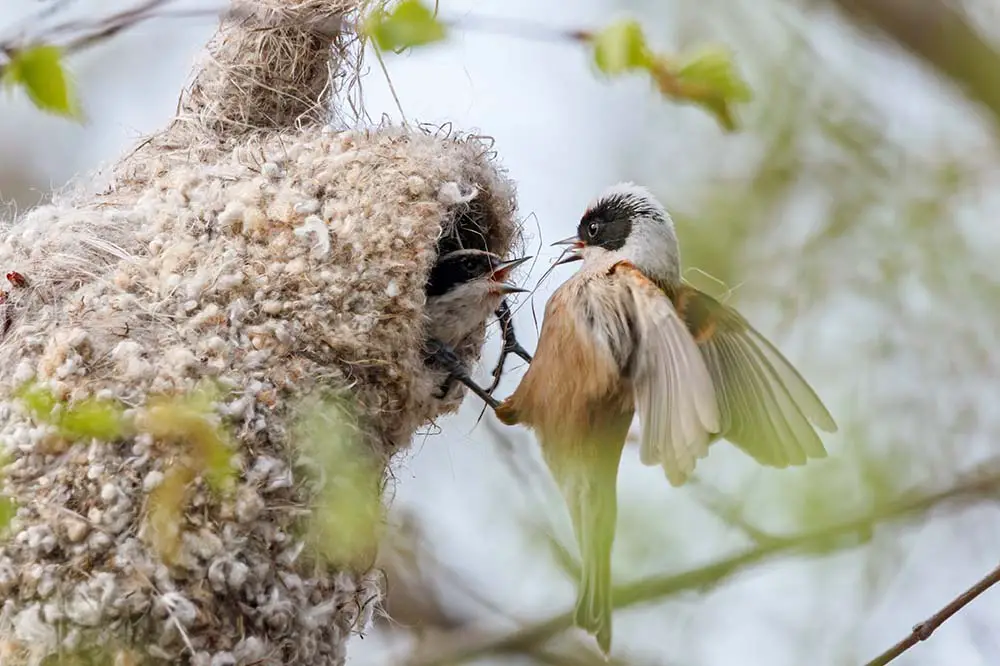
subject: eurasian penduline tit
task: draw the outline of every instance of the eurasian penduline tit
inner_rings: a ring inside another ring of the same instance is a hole
[[[662,466],[671,485],[683,485],[714,441],[724,437],[765,466],[784,467],[827,455],[814,427],[835,433],[836,423],[813,390],[787,360],[735,310],[682,281],[678,244],[671,217],[648,190],[628,182],[610,188],[593,202],[582,217],[575,236],[556,243],[571,246],[557,264],[581,261],[581,268],[552,294],[547,304],[535,356],[514,393],[495,408],[498,418],[507,425],[524,424],[536,432],[545,460],[567,504],[581,552],[582,569],[574,622],[594,636],[605,655],[610,651],[612,633],[611,556],[617,517],[616,483],[619,461],[634,414],[637,410],[641,428],[639,456],[642,464]]]

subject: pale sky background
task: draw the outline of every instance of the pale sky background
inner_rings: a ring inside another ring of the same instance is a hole
[[[604,187],[623,179],[639,179],[686,207],[694,203],[688,195],[708,174],[739,171],[740,157],[753,152],[752,139],[722,136],[714,122],[700,111],[657,101],[641,79],[609,84],[594,75],[585,52],[573,45],[523,41],[511,37],[456,33],[448,43],[386,61],[409,120],[441,123],[494,136],[501,161],[517,182],[529,253],[540,256],[526,283],[532,287],[556,253],[547,244],[572,233],[587,202]],[[853,551],[814,563],[773,562],[737,577],[712,594],[684,596],[665,605],[617,612],[615,627],[616,654],[648,657],[648,663],[767,666],[858,664],[882,651],[995,564],[999,539],[962,540],[963,527],[996,518],[996,510],[968,512],[962,520],[934,523],[906,532],[906,554],[893,563],[896,579],[867,610],[860,605],[868,574]],[[397,464],[396,504],[417,509],[436,553],[498,604],[522,618],[541,617],[570,607],[575,589],[514,527],[513,509],[536,513],[540,488],[523,488],[507,474],[485,427],[475,425],[481,406],[470,397],[459,415],[442,421],[443,433],[416,437],[412,453]],[[0,174],[13,169],[40,183],[58,186],[75,174],[108,162],[171,117],[192,60],[215,27],[206,21],[160,21],[143,26],[71,61],[89,123],[83,128],[40,114],[16,95],[0,95]],[[944,125],[951,148],[973,150],[982,142],[982,127],[910,63],[846,39],[833,19],[807,27],[835,71],[870,89],[880,112],[893,119],[888,131],[932,152]],[[641,467],[633,450],[626,453],[619,479],[620,505],[645,509],[651,552],[615,563],[618,580],[704,562],[738,542],[704,516],[684,490],[670,489],[659,470]],[[744,312],[806,374],[843,426],[869,386],[887,381],[848,366],[863,310],[847,306],[789,330],[777,331],[774,312]],[[1000,609],[1000,593],[983,599],[897,663],[976,666],[1000,662],[995,616]],[[619,12],[621,4],[605,0],[542,3],[535,0],[443,0],[442,11],[450,18],[474,10],[477,14],[528,18],[558,27],[590,27],[605,23]],[[667,45],[700,11],[725,10],[725,1],[692,2],[688,11],[661,8],[643,13],[653,39]],[[744,456],[720,444],[699,469],[701,476],[724,487],[751,468]],[[365,89],[369,114],[398,116],[373,57]],[[385,664],[385,645],[373,636],[352,642],[349,664]],[[521,298],[516,322],[522,342],[532,350],[537,336],[527,298]],[[0,31],[19,14],[37,7],[22,0],[0,0]],[[532,299],[539,318],[549,292],[574,269],[566,267],[554,273]],[[733,2],[732,19],[769,13],[774,6]],[[525,434],[512,434],[519,456],[537,461],[534,443]],[[478,375],[486,378],[498,345],[494,333]],[[841,434],[824,439],[835,459],[847,438]],[[567,519],[556,506],[552,513],[564,537],[570,534]],[[127,3],[93,0],[80,7],[121,7]],[[503,396],[515,386],[519,369],[500,385]],[[759,472],[762,480],[801,471]]]

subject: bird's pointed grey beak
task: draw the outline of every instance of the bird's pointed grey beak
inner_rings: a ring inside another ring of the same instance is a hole
[[[532,258],[532,255],[501,262],[494,267],[492,273],[493,279],[497,281],[503,281],[512,270],[518,266],[526,262]]]
[[[575,235],[552,243],[551,246],[564,245],[578,245],[580,242],[577,236]]]
[[[516,293],[525,293],[529,291],[529,290],[525,288],[521,288],[509,283],[502,283],[499,288],[499,292],[504,295]]]
[[[571,246],[564,251],[553,265],[556,266],[582,260],[583,258],[579,251],[584,247],[584,243],[575,235],[552,243],[552,246],[563,245],[567,245]]]
[[[519,258],[506,261],[500,263],[493,268],[490,278],[493,282],[498,283],[497,288],[499,293],[505,295],[525,292],[529,291],[506,281],[509,274],[513,269],[531,259],[532,255]]]

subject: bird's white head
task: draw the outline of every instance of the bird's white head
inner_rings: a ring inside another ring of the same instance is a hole
[[[649,276],[673,284],[680,281],[680,261],[678,244],[672,219],[663,206],[647,188],[632,183],[619,183],[602,192],[589,206],[579,222],[576,236],[557,242],[574,246],[560,264],[583,259],[585,268],[599,269],[621,260],[627,260]]]

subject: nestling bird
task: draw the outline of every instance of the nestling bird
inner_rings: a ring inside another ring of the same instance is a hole
[[[463,249],[450,252],[440,258],[431,271],[425,289],[427,297],[426,312],[428,322],[427,361],[437,365],[449,373],[439,392],[438,398],[445,397],[455,381],[459,381],[486,401],[495,405],[488,391],[474,383],[455,349],[474,333],[486,318],[495,313],[500,320],[504,341],[503,350],[495,374],[499,374],[507,354],[515,353],[530,361],[531,357],[519,344],[509,323],[510,313],[506,298],[509,294],[527,291],[506,281],[512,270],[532,257],[525,257],[504,262],[495,254],[480,249]]]
[[[827,455],[813,425],[827,432],[837,431],[835,422],[819,398],[789,362],[735,310],[681,281],[678,243],[671,218],[649,191],[630,182],[613,186],[594,201],[580,220],[576,236],[557,243],[572,246],[557,264],[582,261],[581,269],[554,292],[547,304],[535,357],[514,393],[495,408],[499,419],[509,425],[521,423],[535,430],[547,464],[566,501],[583,559],[574,623],[594,635],[603,653],[609,653],[612,633],[611,556],[616,524],[616,480],[621,454],[635,410],[640,415],[640,462],[661,466],[673,487],[683,485],[713,442],[724,437],[765,466],[784,467]]]

